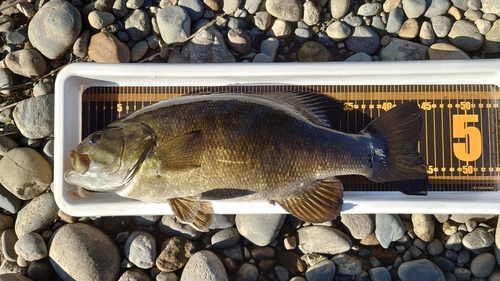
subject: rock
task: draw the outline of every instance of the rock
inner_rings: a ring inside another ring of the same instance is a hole
[[[178,6],[170,6],[162,9],[160,11],[156,16],[162,39],[168,44],[182,42],[187,39],[190,35],[191,24],[191,20],[186,11],[182,8]]]
[[[0,277],[0,281],[32,281],[32,279],[30,279],[20,274],[12,273],[7,273],[5,274],[1,274]]]
[[[284,21],[295,22],[299,21],[302,17],[302,3],[298,0],[267,0],[265,3],[266,7],[266,11],[273,16]]]
[[[48,252],[46,244],[41,235],[35,232],[31,232],[33,233],[28,233],[20,237],[18,241],[15,244],[14,248],[17,255],[20,256],[27,261],[31,262],[45,258],[48,256]]]
[[[88,18],[89,23],[93,28],[97,29],[101,29],[113,23],[115,19],[112,13],[97,11],[93,11],[89,13]]]
[[[229,228],[227,228],[220,231],[213,235],[211,239],[211,242],[214,247],[224,249],[229,248],[233,246],[239,242],[240,236],[237,229],[233,227]]]
[[[426,0],[402,0],[403,9],[405,13],[408,18],[418,18],[422,15],[423,15],[426,10],[427,7]]]
[[[242,0],[224,0],[226,1],[222,1],[223,6],[222,9],[226,14],[231,14],[235,12],[240,7],[241,1]]]
[[[249,14],[255,14],[258,10],[262,2],[262,0],[245,0],[244,3],[244,9],[248,11]]]
[[[14,82],[12,78],[12,73],[10,70],[6,69],[0,69],[0,88],[4,88],[3,90],[0,90],[0,93],[8,95],[9,93],[10,95],[10,90],[5,88],[8,88],[14,85]]]
[[[45,260],[36,261],[30,264],[28,268],[28,276],[32,279],[38,281],[46,281],[53,280],[52,277],[54,273],[54,271],[48,259],[43,259]]]
[[[143,40],[141,40],[134,45],[130,51],[131,61],[138,61],[145,55],[149,48],[147,41]]]
[[[47,137],[53,133],[54,127],[54,95],[44,95],[23,100],[19,102],[13,111],[12,115],[15,122],[22,135],[27,138],[34,139],[38,139]],[[51,180],[50,176],[44,174],[44,178]],[[40,163],[36,164],[45,165]]]
[[[151,280],[148,274],[141,270],[137,268],[133,268],[126,271],[122,274],[118,280],[119,281],[149,281]]]
[[[365,53],[361,52],[353,55],[344,60],[345,61],[371,61],[373,60],[371,56],[370,56]],[[368,237],[367,235],[366,237],[360,238],[363,239],[364,239]],[[356,239],[358,239],[357,237]]]
[[[296,28],[294,31],[295,37],[297,40],[298,41],[302,43],[308,40],[312,37],[312,33],[310,29],[306,28]]]
[[[252,243],[258,246],[265,246],[275,239],[287,215],[281,214],[261,214],[255,215],[237,214],[235,220],[237,229],[240,234]]]
[[[435,39],[435,35],[433,30],[432,28],[432,24],[428,21],[424,21],[422,24],[421,29],[420,27],[419,38],[420,42],[424,45],[429,46],[433,44]]]
[[[434,239],[435,223],[434,218],[432,215],[422,214],[412,214],[411,218],[412,220],[414,233],[421,239],[426,242],[430,242]]]
[[[252,62],[267,63],[272,63],[273,61],[269,56],[263,53],[258,53],[254,58]]]
[[[444,272],[449,272],[453,270],[455,266],[455,264],[451,261],[444,257],[440,256],[435,256],[432,260],[432,262]]]
[[[397,8],[390,11],[390,12],[387,19],[386,31],[390,33],[397,33],[403,24],[404,14],[403,10],[401,8]]]
[[[168,239],[163,243],[161,252],[156,260],[156,266],[161,270],[167,272],[172,272],[177,270],[185,266],[188,261],[193,255],[196,251],[196,246],[189,240],[183,237],[179,236],[175,236]]]
[[[424,14],[425,17],[430,18],[443,15],[448,11],[451,5],[450,1],[448,0],[426,0],[427,4],[427,9]]]
[[[428,52],[429,54],[429,59],[432,60],[453,60],[466,59],[470,59],[468,55],[464,52],[458,48],[452,45],[445,43],[436,43],[432,45],[431,45]]]
[[[324,260],[320,262],[313,265],[306,271],[305,275],[308,281],[329,281],[333,280],[334,277],[336,272],[336,268],[334,263],[332,261],[328,260]]]
[[[262,53],[268,56],[273,61],[274,61],[278,51],[279,45],[279,41],[277,38],[273,37],[269,37],[261,42],[260,48],[261,52]]]
[[[104,218],[104,220],[102,224],[102,227],[106,233],[108,233],[112,235],[116,235],[120,233],[128,231],[132,227],[132,223],[130,217],[116,216],[118,217],[108,217]]]
[[[398,276],[402,281],[419,280],[427,280],[446,281],[443,272],[434,264],[430,261],[425,259],[421,259],[419,260],[409,261],[405,262],[399,267],[397,272]]]
[[[390,281],[391,279],[391,275],[389,271],[384,267],[376,267],[368,270],[369,275],[372,281]]]
[[[330,10],[331,17],[335,19],[339,19],[345,16],[349,9],[350,4],[351,0],[338,0],[336,1],[330,1],[329,12]]]
[[[249,263],[245,263],[240,266],[240,267],[236,273],[234,279],[236,281],[252,281],[257,280],[259,272],[258,273],[258,268],[254,265]]]
[[[13,214],[17,213],[20,208],[21,204],[21,200],[1,185],[0,186],[0,208],[4,209],[9,212]]]
[[[54,195],[50,192],[48,192],[36,197],[20,210],[15,221],[15,230],[17,237],[21,237],[25,234],[32,232],[42,233],[44,231],[50,228],[58,217],[58,208],[54,200]]]
[[[153,267],[155,263],[156,253],[156,239],[150,234],[146,232],[142,231],[135,231],[130,234],[125,244],[125,257],[131,262],[139,268],[148,269]]]
[[[235,215],[214,214],[212,218],[212,222],[209,228],[212,229],[224,229],[232,227],[235,225]]]
[[[290,23],[280,19],[276,19],[272,24],[269,30],[267,30],[266,34],[273,37],[280,38],[288,38],[291,33],[291,28]]]
[[[304,272],[306,271],[307,267],[305,263],[298,254],[293,251],[278,251],[275,256],[276,262],[285,268],[286,268],[290,275],[294,276],[299,275]]]
[[[1,16],[0,14],[0,32],[8,32],[13,30],[14,26],[14,21],[11,16],[2,14]]]
[[[462,248],[462,243],[463,233],[461,232],[457,232],[453,234],[448,238],[445,243],[445,248],[453,250],[458,251]]]
[[[231,48],[237,53],[243,55],[245,55],[249,53],[251,48],[251,40],[247,33],[244,31],[240,29],[230,29],[227,35],[228,37],[228,43]]]
[[[452,25],[452,20],[449,18],[445,16],[437,16],[432,18],[431,17],[431,21],[433,29],[435,33],[438,38],[442,38],[446,37],[451,29]]]
[[[419,24],[416,19],[407,19],[403,24],[398,32],[398,34],[401,39],[407,39],[409,40],[414,38],[418,35],[419,31]]]
[[[88,53],[89,57],[94,61],[104,63],[109,63],[130,62],[130,51],[127,45],[118,40],[113,34],[106,32],[101,32],[92,36],[90,42]]]
[[[154,215],[146,215],[142,216],[134,216],[132,219],[135,224],[140,225],[147,226],[154,225],[161,217],[162,216]]]
[[[484,41],[483,37],[475,25],[465,20],[459,20],[454,23],[448,35],[451,44],[463,50],[468,51],[474,51],[480,49]]]
[[[496,216],[497,215],[483,214],[452,214],[449,219],[455,222],[460,223],[464,223],[470,220],[473,220],[477,222],[483,222],[492,218]]]
[[[465,19],[467,19],[473,22],[474,22],[482,17],[482,13],[481,12],[476,10],[468,9],[464,14]]]
[[[200,19],[203,13],[203,5],[201,0],[179,0],[177,5],[185,10],[193,22],[199,19]]]
[[[73,54],[80,58],[87,56],[88,49],[90,42],[91,35],[92,35],[90,30],[86,30],[82,32],[82,33],[75,41],[73,45]]]
[[[378,49],[380,45],[380,39],[376,33],[373,30],[366,26],[357,26],[354,30],[353,34],[344,41],[348,49],[355,53],[363,52],[369,55],[373,55]]]
[[[0,156],[6,156],[9,151],[15,148],[19,147],[19,145],[15,141],[10,138],[6,136],[0,136]]]
[[[375,233],[377,239],[382,247],[387,249],[391,242],[399,240],[404,234],[404,229],[401,220],[398,215],[388,214],[375,214],[375,221],[376,226]]]
[[[260,30],[264,30],[268,29],[271,24],[272,20],[272,18],[270,14],[266,11],[260,11],[256,13],[252,19],[252,21],[256,27]]]
[[[489,276],[492,272],[495,266],[496,261],[494,256],[490,253],[483,253],[478,255],[472,260],[470,265],[470,269],[473,275],[480,278],[485,278]]]
[[[333,261],[336,266],[336,271],[338,274],[345,275],[356,275],[360,273],[362,269],[362,261],[358,258],[354,256],[346,254],[341,253],[334,256],[333,256],[331,260]]]
[[[124,22],[125,30],[131,39],[138,41],[143,39],[148,36],[151,30],[151,20],[148,14],[144,11],[140,9],[135,9],[124,18]]]
[[[48,189],[52,180],[52,168],[45,158],[33,149],[24,147],[10,150],[5,157],[0,160],[0,169],[9,170],[9,173],[0,173],[0,183],[13,194],[20,199],[25,200],[32,199],[41,194]]]
[[[379,55],[381,60],[384,61],[409,60],[428,60],[428,51],[429,47],[416,43],[396,38],[392,38],[389,44],[381,49]]]
[[[483,46],[483,50],[488,53],[496,53],[500,52],[500,19],[499,19],[494,22],[492,27],[491,28],[485,35],[485,41]]]
[[[380,3],[375,2],[373,3],[366,3],[362,5],[358,8],[357,15],[362,16],[366,16],[366,17],[370,16],[374,16],[378,14],[379,14],[382,9],[382,4]]]
[[[481,0],[481,4],[482,6],[481,11],[482,9],[483,13],[491,13],[500,16],[500,4],[498,1],[494,0]]]
[[[121,18],[126,16],[129,12],[129,10],[126,6],[127,0],[115,0],[112,7],[112,11],[114,15]]]
[[[33,49],[20,49],[22,50],[13,51],[7,54],[4,60],[5,64],[12,72],[25,77],[37,77],[45,73],[47,67],[46,63],[44,59],[37,50]]]
[[[41,82],[36,84],[35,84],[33,88],[33,96],[35,96],[35,97],[49,94],[53,93],[53,89],[51,84],[45,82]]]
[[[49,243],[49,260],[56,273],[64,280],[117,280],[120,268],[120,255],[118,249],[110,238],[98,229],[83,223],[65,224],[57,230],[53,235]]]
[[[365,238],[370,234],[375,231],[375,221],[373,215],[365,214],[343,214],[341,217],[341,221],[347,228],[352,236],[356,239],[361,239]],[[361,54],[367,56],[371,59],[367,54],[363,53],[358,53],[350,57],[351,58],[356,55]]]
[[[298,52],[298,58],[300,62],[326,62],[332,60],[332,56],[329,50],[321,44],[314,41],[306,41],[301,47]]]
[[[478,254],[487,251],[489,247],[493,244],[495,239],[494,235],[490,233],[486,228],[478,227],[471,232],[465,235],[462,240],[462,243],[465,248],[476,254]]]
[[[491,28],[492,27],[492,23],[490,21],[483,18],[479,18],[481,19],[478,19],[474,22],[479,31],[482,35],[486,35]],[[483,43],[483,47],[484,49],[484,45]]]
[[[383,11],[387,13],[389,13],[393,10],[399,7],[401,3],[402,0],[385,0],[383,4]]]
[[[470,260],[471,254],[472,253],[465,249],[462,250],[461,249],[457,256],[457,261],[456,259],[457,264],[465,264],[469,262]]]
[[[126,3],[126,7],[130,9],[138,9],[144,4],[145,0],[127,0]]]
[[[453,271],[454,274],[458,280],[470,280],[471,278],[471,272],[469,269],[465,268],[455,267]]]
[[[17,236],[14,230],[15,229],[7,229],[2,232],[1,241],[2,248],[1,249],[2,254],[5,256],[5,259],[11,262],[16,262],[18,256],[15,250],[15,245],[18,240]]]
[[[218,256],[211,252],[207,250],[203,250],[198,252],[197,252],[190,258],[188,262],[184,268],[181,276],[180,281],[201,280],[209,280],[228,281],[229,279],[224,266]]]
[[[436,239],[435,239],[429,243],[426,248],[429,254],[433,256],[436,256],[442,253],[444,249],[443,245],[440,240]]]
[[[332,255],[345,252],[349,250],[352,244],[351,240],[343,233],[335,228],[323,226],[309,226],[301,228],[297,231],[298,247],[304,253],[323,253]]]
[[[225,249],[223,251],[226,256],[236,261],[242,261],[244,260],[243,253],[241,245],[237,244],[233,246],[233,247]],[[245,251],[248,252],[248,251],[245,247]]]
[[[235,62],[235,58],[226,47],[224,38],[220,32],[213,26],[211,26],[200,32],[191,40],[188,43],[181,47],[176,48],[170,55],[169,62],[176,63],[194,63],[211,62],[215,63],[230,62]],[[201,19],[197,21],[193,29],[194,31],[208,23],[206,20]]]
[[[339,42],[344,40],[350,35],[352,31],[350,27],[345,23],[342,21],[335,21],[327,27],[326,32],[327,36],[329,37],[335,41]]]
[[[304,13],[304,17],[303,19],[304,23],[310,26],[316,25],[320,21],[321,7],[316,6],[314,2],[312,1],[308,1],[304,3],[303,7]]]
[[[259,246],[254,246],[256,247],[252,247],[251,252],[252,257],[256,260],[269,259],[273,258],[275,254],[275,253],[274,249],[268,246],[263,246],[265,247]]]
[[[168,236],[181,236],[185,237],[189,239],[196,239],[202,234],[189,225],[180,223],[176,220],[175,216],[166,215],[162,217],[162,218],[159,224],[158,224],[160,231]]]

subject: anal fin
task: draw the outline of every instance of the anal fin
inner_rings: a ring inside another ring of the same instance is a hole
[[[285,210],[295,216],[307,222],[314,223],[320,223],[332,220],[339,216],[342,208],[343,200],[343,184],[336,178],[330,178],[315,182],[311,188],[302,194],[288,199],[277,201],[269,201],[272,203],[276,202]]]
[[[192,227],[199,231],[206,232],[210,231],[209,230],[209,226],[211,225],[214,212],[213,211],[212,205],[210,202],[206,201],[201,201],[199,210],[195,217],[193,222],[191,224]]]
[[[175,216],[179,221],[186,224],[190,224],[194,222],[195,218],[201,207],[201,204],[198,197],[187,197],[183,198],[173,198],[168,200],[169,205],[170,205]]]

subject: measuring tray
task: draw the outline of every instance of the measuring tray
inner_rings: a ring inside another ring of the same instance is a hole
[[[428,168],[430,190],[428,196],[410,196],[389,190],[384,186],[356,176],[339,177],[345,186],[343,213],[500,213],[500,193],[499,189],[500,159],[499,105],[500,91],[500,60],[455,61],[290,63],[270,64],[248,63],[222,64],[111,64],[77,63],[67,66],[58,74],[55,89],[55,140],[54,193],[57,204],[64,212],[74,216],[100,216],[173,214],[168,204],[154,204],[123,198],[113,193],[89,192],[81,188],[66,184],[62,174],[71,167],[68,154],[83,138],[113,121],[147,105],[163,99],[200,92],[263,92],[294,90],[319,92],[337,98],[342,115],[340,130],[350,132],[362,130],[369,121],[395,106],[406,101],[417,101],[422,111],[423,122],[419,150]],[[246,202],[214,201],[213,206],[216,213],[228,214],[245,213],[286,213],[281,207],[272,205],[265,201]]]

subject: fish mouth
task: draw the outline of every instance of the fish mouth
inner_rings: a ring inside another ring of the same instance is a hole
[[[73,167],[74,171],[80,174],[86,173],[89,169],[90,165],[90,160],[87,154],[79,154],[74,150],[70,152],[69,156],[71,164]]]

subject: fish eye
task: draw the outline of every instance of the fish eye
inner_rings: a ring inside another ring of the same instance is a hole
[[[94,145],[99,141],[101,136],[101,132],[97,132],[95,133],[90,136],[88,141],[90,145]]]

